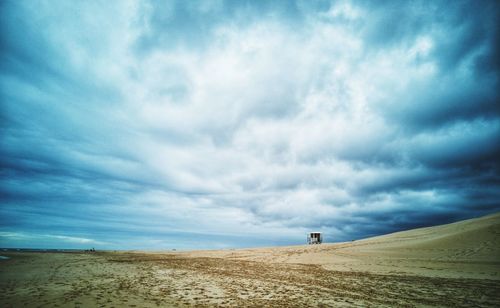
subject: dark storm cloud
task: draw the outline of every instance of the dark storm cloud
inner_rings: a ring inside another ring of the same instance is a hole
[[[418,1],[404,2],[389,1],[369,3],[370,16],[363,25],[365,40],[377,46],[376,50],[411,44],[419,36],[426,35],[435,38],[432,51],[426,56],[421,55],[415,59],[415,65],[430,60],[438,64],[439,72],[435,78],[430,78],[422,83],[414,83],[407,95],[393,97],[396,101],[391,105],[390,110],[386,110],[387,102],[383,103],[384,111],[390,118],[394,117],[405,125],[416,126],[422,129],[445,125],[458,120],[470,120],[476,118],[499,118],[500,108],[497,91],[499,86],[498,73],[498,52],[499,6],[493,1],[458,1],[450,2],[444,1],[424,2]]]
[[[484,54],[475,56],[495,67],[494,63],[499,63],[496,54],[498,50],[498,19],[499,9],[496,1],[456,1],[452,2],[446,1],[380,1],[376,2],[356,1],[370,11],[370,17],[364,20],[363,31],[365,39],[378,47],[385,47],[395,45],[407,44],[420,35],[425,34],[437,35],[441,40],[437,42],[436,46],[432,54],[439,62],[443,70],[454,70],[467,56],[484,47]]]
[[[500,157],[499,50],[499,4],[494,1],[376,1],[239,1],[87,2],[83,3],[3,1],[0,5],[0,120],[0,246],[147,248],[230,247],[301,243],[308,229],[322,230],[330,241],[348,240],[473,217],[499,210]]]

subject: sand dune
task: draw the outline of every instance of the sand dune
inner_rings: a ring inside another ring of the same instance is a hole
[[[480,261],[498,261],[500,253],[500,213],[479,218],[434,227],[424,228],[401,232],[372,238],[361,241],[359,242],[363,244],[369,244],[363,248],[378,251],[397,251],[405,255],[412,255],[414,251],[420,255],[449,260]]]
[[[199,251],[187,252],[182,255],[193,257],[209,257],[277,263],[287,263],[316,264],[332,270],[365,271],[376,273],[405,274],[415,274],[427,276],[448,277],[458,277],[500,279],[500,213],[445,225],[411,230],[344,243],[268,248],[247,249],[239,250]]]
[[[417,229],[346,243],[232,250],[195,251],[178,253],[166,252],[36,253],[2,252],[10,259],[0,260],[0,307],[180,307],[185,306],[251,307],[396,306],[500,307],[500,214],[488,216],[435,227]]]

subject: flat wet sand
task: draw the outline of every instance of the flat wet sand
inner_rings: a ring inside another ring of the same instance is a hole
[[[442,226],[412,230],[348,243],[235,250],[198,251],[175,253],[157,252],[39,253],[26,253],[4,252],[10,259],[0,261],[0,307],[123,307],[220,306],[224,307],[247,306],[261,307],[376,306],[395,306],[500,307],[500,214],[476,219]]]

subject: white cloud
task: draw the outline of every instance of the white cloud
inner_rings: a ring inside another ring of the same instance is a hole
[[[39,245],[44,246],[49,242],[51,246],[55,243],[61,245],[60,248],[66,244],[87,245],[103,245],[110,244],[103,242],[88,238],[80,237],[68,236],[49,234],[28,233],[24,232],[0,232],[0,242],[4,245],[12,245],[13,242],[18,246],[25,244],[27,244],[30,246],[34,246]]]
[[[497,79],[475,75],[474,61],[488,49],[478,48],[453,70],[443,69],[443,36],[453,30],[453,24],[439,23],[429,18],[430,27],[415,27],[414,32],[405,32],[405,27],[385,29],[391,18],[355,2],[337,2],[324,11],[304,10],[305,18],[290,22],[270,14],[251,19],[241,13],[220,17],[217,22],[206,22],[202,40],[186,25],[175,26],[176,8],[168,3],[159,10],[151,4],[130,1],[105,5],[83,4],[77,9],[65,4],[53,12],[52,7],[32,8],[27,11],[26,26],[31,29],[37,26],[31,15],[48,23],[36,37],[54,52],[47,65],[70,81],[66,85],[40,73],[45,84],[33,87],[28,78],[19,83],[13,76],[2,75],[2,83],[16,90],[14,96],[25,93],[26,107],[36,116],[15,136],[7,136],[13,156],[22,156],[31,145],[39,151],[35,160],[51,159],[45,164],[63,169],[64,176],[80,178],[67,183],[73,193],[80,184],[84,191],[105,194],[113,211],[122,223],[133,221],[144,229],[204,232],[208,234],[251,234],[262,236],[271,230],[282,230],[290,238],[300,238],[305,228],[319,227],[342,237],[355,231],[341,226],[379,213],[417,211],[410,202],[436,204],[435,191],[446,192],[446,200],[463,200],[444,189],[433,191],[432,180],[455,176],[461,162],[473,163],[476,157],[488,159],[499,147],[487,145],[499,134],[498,120],[489,118],[483,109],[490,107]],[[17,195],[47,191],[56,194],[63,181],[44,176],[41,182],[22,188],[26,180],[3,181]],[[222,2],[204,2],[198,5],[188,4],[184,13],[195,19],[225,13]],[[12,103],[6,108],[13,117],[25,117],[23,109]],[[52,236],[54,240],[87,243],[85,238]],[[459,162],[450,169],[440,168],[447,159]],[[40,109],[48,114],[45,121],[35,115]],[[154,227],[138,221],[154,217]],[[471,144],[480,144],[484,151],[471,148]],[[48,102],[45,108],[36,104],[37,100]],[[113,196],[111,188],[120,187],[120,192]],[[91,182],[92,174],[99,178],[98,184]],[[380,43],[384,34],[391,43]],[[448,40],[460,40],[461,32]],[[178,41],[171,38],[174,34],[183,37]]]

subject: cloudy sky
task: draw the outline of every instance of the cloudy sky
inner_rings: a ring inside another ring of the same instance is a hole
[[[495,1],[294,1],[7,1],[0,1],[0,247],[143,249],[170,249],[217,248],[303,244],[308,231],[322,231],[329,242],[343,241],[485,215],[500,210],[500,178],[499,27],[500,4]]]

